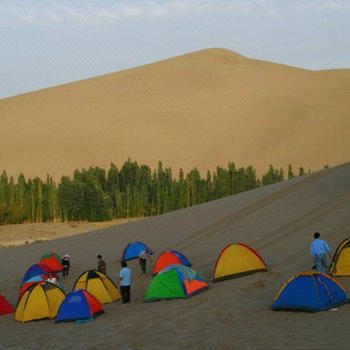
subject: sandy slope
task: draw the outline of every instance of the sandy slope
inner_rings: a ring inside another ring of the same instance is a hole
[[[267,170],[269,163],[287,168],[288,163],[314,170],[322,168],[325,164],[334,165],[349,160],[350,138],[349,116],[350,106],[350,87],[349,70],[334,70],[315,72],[246,58],[228,50],[220,49],[208,49],[120,72],[1,100],[0,105],[1,126],[0,131],[0,163],[2,168],[15,175],[22,171],[26,176],[45,175],[49,173],[57,177],[63,174],[71,174],[75,169],[92,165],[107,167],[113,162],[120,166],[129,157],[141,163],[156,167],[159,160],[176,171],[180,166],[187,170],[197,166],[202,172],[233,161],[240,166],[254,165],[260,172]]]
[[[42,253],[54,249],[60,254],[69,253],[72,257],[73,265],[72,276],[64,284],[68,291],[82,270],[96,266],[95,254],[100,253],[106,257],[109,275],[115,280],[119,268],[118,261],[127,242],[138,239],[150,244],[157,254],[168,248],[180,249],[192,262],[193,267],[206,278],[210,278],[218,253],[227,243],[240,241],[248,244],[259,251],[269,265],[269,272],[256,274],[211,285],[210,289],[190,299],[144,304],[142,298],[152,277],[139,278],[137,263],[130,264],[134,274],[131,305],[125,308],[118,303],[106,306],[106,314],[87,324],[65,324],[55,325],[51,320],[24,324],[16,323],[11,316],[0,317],[0,328],[1,349],[17,348],[25,344],[27,349],[35,349],[39,341],[45,347],[57,349],[95,349],[104,347],[128,349],[253,349],[349,349],[350,339],[347,334],[350,309],[350,304],[336,310],[314,314],[270,311],[269,307],[276,292],[287,278],[310,267],[309,245],[314,231],[320,231],[334,249],[341,240],[349,235],[350,219],[350,165],[348,164],[292,180],[139,222],[47,242],[10,249],[0,249],[0,289],[13,303],[16,299],[18,284],[27,266],[35,262]],[[350,288],[350,281],[343,277],[342,282]]]

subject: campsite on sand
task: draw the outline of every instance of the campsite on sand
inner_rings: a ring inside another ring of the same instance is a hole
[[[67,279],[59,279],[66,293],[70,293],[76,280],[84,271],[97,268],[96,254],[102,254],[107,264],[107,274],[114,283],[118,284],[118,273],[124,248],[131,242],[137,241],[146,242],[154,252],[153,263],[148,263],[146,276],[140,276],[140,268],[136,260],[130,260],[128,264],[133,273],[130,304],[124,307],[120,301],[103,305],[105,313],[93,320],[85,323],[55,323],[53,319],[23,323],[14,321],[14,314],[0,316],[0,349],[22,348],[36,349],[39,343],[42,347],[66,349],[93,349],[107,346],[124,349],[177,349],[185,347],[193,349],[331,349],[342,334],[347,334],[350,312],[350,303],[322,312],[272,311],[271,307],[276,294],[287,280],[298,274],[311,271],[312,261],[309,250],[314,232],[318,231],[330,245],[333,253],[341,242],[350,235],[350,164],[344,164],[307,175],[178,211],[119,226],[109,227],[68,237],[10,248],[0,249],[0,292],[12,305],[16,304],[21,280],[28,267],[36,263],[46,252],[55,252],[61,256],[69,253],[71,260],[71,271]],[[158,257],[164,250],[173,250],[183,253],[198,274],[198,283],[208,282],[210,287],[190,298],[144,303],[145,295],[152,281],[159,276],[152,277],[152,268]],[[234,250],[246,249],[245,245],[249,246],[261,256],[267,267],[267,272],[261,259],[257,268],[260,272],[214,283],[212,279],[217,258],[224,247]],[[335,280],[349,290],[350,278],[335,276]],[[344,335],[340,348],[350,347],[350,339]],[[322,277],[318,280],[324,285],[329,282]],[[233,246],[229,245],[238,242],[244,245]]]

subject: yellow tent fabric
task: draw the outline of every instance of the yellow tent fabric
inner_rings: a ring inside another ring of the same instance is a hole
[[[39,283],[32,286],[24,293],[19,301],[16,312],[15,316],[15,320],[20,322],[24,322],[48,318],[51,319],[55,318],[57,314],[59,306],[65,298],[65,293],[59,287],[52,283],[46,282],[44,283]]]
[[[339,245],[333,257],[329,273],[329,275],[334,276],[340,277],[341,276],[350,276],[350,239],[346,237]]]
[[[230,244],[223,249],[220,254],[218,258],[215,266],[213,278],[213,282],[215,282],[226,279],[240,276],[253,273],[259,271],[267,271],[267,267],[265,263],[259,254],[254,250],[248,246],[242,243],[237,243],[233,244]]]
[[[111,303],[121,299],[121,295],[118,288],[112,281],[109,277],[102,273],[96,270],[88,270],[81,274],[81,275],[77,280],[73,288],[74,290],[81,289],[86,290],[98,299],[103,304],[107,303]]]

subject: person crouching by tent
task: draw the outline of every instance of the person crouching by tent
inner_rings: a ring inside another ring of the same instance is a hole
[[[323,273],[326,273],[328,269],[327,258],[327,254],[331,260],[332,256],[331,255],[331,250],[329,246],[326,241],[320,239],[320,234],[321,233],[317,232],[315,233],[314,234],[314,239],[311,244],[310,247],[310,252],[313,258],[313,260],[316,270]]]
[[[63,278],[66,279],[66,275],[67,276],[69,275],[70,265],[71,267],[70,260],[70,256],[66,254],[63,258],[62,260],[63,272]]]
[[[139,261],[139,263],[141,271],[141,275],[145,275],[146,274],[146,270],[147,260],[150,259],[151,261],[151,256],[149,251],[148,249],[146,250],[142,250],[139,255],[138,257]]]
[[[132,274],[130,269],[127,266],[127,265],[126,261],[121,261],[121,269],[119,275],[120,284],[120,288],[122,299],[122,304],[126,304],[130,302],[130,300],[131,278]]]

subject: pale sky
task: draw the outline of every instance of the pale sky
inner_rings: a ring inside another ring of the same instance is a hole
[[[350,0],[133,0],[129,1],[113,0],[0,0],[0,98],[109,73],[210,47],[221,47],[233,50],[245,56],[314,70],[334,68],[350,68]]]

